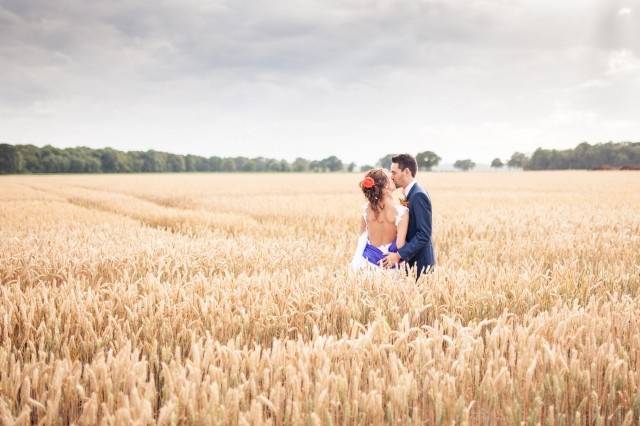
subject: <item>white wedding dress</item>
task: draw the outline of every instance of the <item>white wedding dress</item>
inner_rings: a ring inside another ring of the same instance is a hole
[[[392,243],[378,246],[373,246],[368,239],[368,228],[367,217],[369,202],[363,206],[363,216],[366,227],[363,233],[359,236],[354,254],[351,263],[351,270],[358,270],[370,268],[383,269],[374,260],[385,256],[391,252],[397,251],[395,238]],[[395,221],[396,228],[398,227],[403,215],[408,212],[408,208],[399,204],[394,206],[396,210]]]

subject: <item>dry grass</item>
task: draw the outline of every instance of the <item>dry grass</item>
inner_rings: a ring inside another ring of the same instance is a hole
[[[418,281],[351,274],[346,268],[354,245],[360,204],[356,175],[239,175],[25,176],[0,178],[0,424],[383,424],[640,424],[640,175],[636,173],[547,172],[502,174],[423,174],[420,179],[430,191],[435,208],[435,236],[439,265],[436,273]]]

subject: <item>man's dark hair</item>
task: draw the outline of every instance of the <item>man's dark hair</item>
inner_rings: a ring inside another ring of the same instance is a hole
[[[401,154],[396,156],[392,157],[392,163],[398,164],[400,170],[402,171],[407,168],[410,170],[412,177],[415,177],[417,172],[417,165],[416,161],[414,157],[408,154]]]

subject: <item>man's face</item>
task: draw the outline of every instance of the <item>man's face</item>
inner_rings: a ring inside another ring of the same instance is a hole
[[[406,175],[411,173],[408,169],[400,170],[398,163],[392,163],[391,168],[391,176],[393,181],[397,187],[405,187],[410,181]]]

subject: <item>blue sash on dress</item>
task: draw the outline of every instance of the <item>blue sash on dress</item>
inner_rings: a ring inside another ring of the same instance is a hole
[[[374,246],[367,241],[365,248],[364,247],[363,257],[376,266],[380,266],[380,261],[387,255],[382,252],[379,248]],[[398,251],[395,239],[388,249],[389,253]]]

